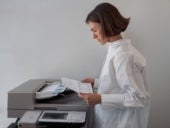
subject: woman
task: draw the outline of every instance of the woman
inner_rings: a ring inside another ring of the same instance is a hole
[[[96,39],[103,45],[108,44],[108,51],[99,79],[87,78],[81,82],[91,83],[93,87],[97,87],[98,89],[97,93],[92,94],[90,93],[87,94],[81,93],[78,95],[85,100],[89,106],[94,106],[95,110],[95,128],[147,128],[149,112],[150,98],[150,90],[146,78],[146,67],[145,58],[134,48],[129,40],[122,37],[121,33],[126,30],[129,23],[130,18],[126,18],[121,15],[117,8],[112,5],[108,3],[101,3],[95,7],[95,9],[90,12],[86,18],[86,22],[90,28],[93,34],[94,39]]]

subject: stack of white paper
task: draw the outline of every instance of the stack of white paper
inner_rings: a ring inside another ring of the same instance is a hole
[[[67,78],[61,78],[62,84],[63,84],[68,88],[78,93],[81,93],[79,92],[84,93],[93,93],[93,91],[92,87],[90,83],[83,83],[77,80],[75,80]]]
[[[54,82],[46,86],[40,91],[36,92],[36,99],[45,99],[50,98],[56,96],[61,93],[65,91],[66,87],[65,86],[60,83],[62,82]]]

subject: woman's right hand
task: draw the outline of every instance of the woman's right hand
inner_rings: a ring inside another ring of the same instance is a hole
[[[81,82],[86,83],[91,83],[93,87],[95,80],[94,78],[86,78],[82,80],[81,81]]]

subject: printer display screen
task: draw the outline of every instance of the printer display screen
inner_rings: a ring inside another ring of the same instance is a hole
[[[67,119],[68,113],[45,113],[42,118],[43,119]]]

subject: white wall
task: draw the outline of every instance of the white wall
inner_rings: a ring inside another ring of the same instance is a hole
[[[0,0],[0,88],[0,127],[6,127],[9,122],[13,121],[13,119],[7,119],[6,114],[7,92],[11,89],[15,87],[29,79],[44,78],[59,78],[63,76],[69,77],[75,79],[81,79],[87,76],[94,77],[98,77],[107,48],[102,46],[92,39],[92,34],[84,21],[89,11],[98,3],[103,2],[103,0],[24,0]],[[147,60],[148,66],[148,77],[151,85],[152,97],[151,114],[149,128],[170,128],[170,102],[169,98],[170,84],[170,67],[169,69],[170,61],[170,53],[169,49],[170,45],[169,39],[170,33],[170,18],[169,14],[170,10],[170,0],[163,0],[159,1],[151,0],[107,0],[117,6],[124,16],[131,16],[131,22],[125,34],[126,37],[130,38],[135,46],[143,53]]]

